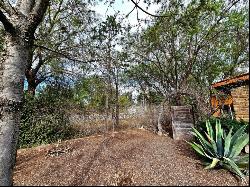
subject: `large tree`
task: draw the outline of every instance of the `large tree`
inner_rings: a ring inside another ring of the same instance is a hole
[[[44,20],[39,26],[35,35],[35,44],[32,57],[29,61],[28,67],[26,71],[26,76],[28,84],[28,92],[34,95],[38,85],[45,81],[50,82],[55,80],[55,78],[62,79],[66,77],[66,79],[75,79],[78,74],[75,69],[79,69],[79,75],[85,67],[85,64],[96,60],[91,57],[91,52],[94,51],[91,45],[90,31],[93,26],[97,21],[94,11],[90,10],[90,3],[86,3],[85,0],[81,1],[61,0],[51,1],[51,2],[45,15]],[[74,73],[70,70],[74,68]]]
[[[230,1],[191,1],[185,4],[180,0],[173,0],[162,5],[162,17],[158,17],[153,20],[152,25],[145,30],[140,36],[136,36],[132,41],[133,45],[130,48],[132,61],[138,63],[130,71],[133,78],[141,85],[143,84],[166,98],[163,102],[172,97],[172,104],[180,105],[182,95],[189,95],[189,97],[196,99],[196,103],[200,106],[208,106],[209,87],[214,80],[220,78],[222,74],[229,76],[235,73],[236,68],[240,65],[248,61],[247,48],[248,41],[245,36],[247,32],[246,27],[247,23],[245,6],[240,0]],[[160,123],[158,128],[161,129]]]
[[[0,20],[4,28],[4,50],[0,57],[1,58],[0,63],[0,151],[0,185],[6,186],[7,185],[12,185],[13,168],[15,163],[16,151],[16,147],[18,136],[18,128],[20,120],[20,111],[23,99],[23,90],[25,74],[25,69],[27,68],[28,62],[32,53],[32,49],[34,42],[34,35],[37,28],[43,18],[49,4],[49,0],[18,0],[14,2],[14,4],[7,0],[0,0]]]
[[[97,69],[101,70],[101,74],[105,77],[107,86],[106,95],[106,109],[107,117],[111,111],[113,123],[113,128],[119,126],[119,96],[120,76],[122,69],[123,53],[120,53],[117,48],[120,46],[121,39],[120,35],[125,33],[125,29],[121,21],[118,20],[118,15],[114,15],[112,16],[108,16],[105,21],[101,22],[98,26],[93,29],[93,41],[97,45],[96,48],[99,54],[98,54],[100,61],[97,66],[100,67]]]

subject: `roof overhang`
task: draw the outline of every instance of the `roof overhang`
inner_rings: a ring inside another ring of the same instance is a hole
[[[225,86],[227,86],[240,83],[244,82],[249,81],[249,73],[245,73],[247,74],[244,74],[237,76],[227,79],[217,82],[211,85],[213,89],[214,88],[217,88]]]

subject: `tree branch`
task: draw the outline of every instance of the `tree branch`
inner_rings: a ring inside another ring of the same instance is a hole
[[[32,71],[33,74],[37,74],[39,70],[44,63],[45,62],[42,58],[41,52],[39,48],[38,51],[39,49],[38,54],[38,63],[34,69]]]
[[[25,17],[29,17],[29,13],[30,14],[32,10],[35,5],[35,0],[23,0],[20,2],[18,2],[18,8],[19,12],[25,16]]]
[[[168,16],[164,16],[152,14],[148,12],[139,6],[138,3],[137,3],[133,0],[130,1],[136,6],[134,7],[137,7],[138,8],[145,13],[151,16],[156,17],[170,17]],[[130,14],[132,12],[131,10]],[[133,8],[133,10],[134,10],[134,9]]]
[[[51,33],[52,30],[57,21],[58,20],[56,20],[58,15],[60,14],[58,13],[61,13],[63,9],[61,8],[64,1],[65,0],[61,0],[58,6],[58,8],[54,15],[52,19],[51,18],[51,14],[49,17],[50,23],[50,27],[48,31],[48,33]],[[50,6],[49,9],[50,11]]]
[[[35,3],[35,4],[29,15],[28,22],[28,30],[32,33],[34,33],[36,29],[42,20],[44,15],[46,11],[48,6],[49,6],[49,0],[36,0]]]
[[[15,7],[19,8],[21,4],[22,0],[17,0],[16,3]]]
[[[125,17],[127,17],[133,12],[136,7],[135,5],[133,8]]]
[[[215,29],[215,28],[220,22],[220,21],[224,19],[226,14],[233,6],[237,4],[240,0],[234,0],[236,1],[232,2],[232,4],[221,12],[219,19],[217,20],[216,21],[211,27],[207,33],[206,32],[205,36],[202,37],[200,41],[201,41],[201,43],[208,37],[213,29]]]
[[[16,11],[14,7],[12,7],[12,6],[8,0],[0,0],[0,9],[1,7],[4,11],[5,9],[5,12],[9,14],[9,16],[14,15],[12,14],[16,13]]]
[[[12,24],[7,18],[1,10],[0,11],[0,23],[1,21],[5,29],[5,31],[11,33],[9,34],[14,34],[15,32],[15,28]]]
[[[38,48],[44,49],[46,50],[54,53],[64,57],[69,60],[71,60],[77,62],[86,63],[100,61],[99,59],[95,59],[87,61],[84,61],[77,59],[71,57],[67,54],[62,53],[58,51],[48,48],[47,47],[35,44],[33,45],[36,47],[40,47]]]

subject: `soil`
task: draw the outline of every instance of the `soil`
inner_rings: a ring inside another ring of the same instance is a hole
[[[60,143],[41,146],[33,148],[17,150],[17,161],[14,174],[14,185],[50,186],[61,185],[78,185],[82,186],[87,185],[120,185],[143,186],[147,185],[182,186],[186,185],[201,186],[249,186],[249,179],[247,176],[245,181],[241,182],[236,176],[224,169],[205,170],[200,160],[186,142],[173,140],[170,136],[166,135],[160,136],[143,129],[135,129],[101,135],[98,135],[82,138],[65,141]]]

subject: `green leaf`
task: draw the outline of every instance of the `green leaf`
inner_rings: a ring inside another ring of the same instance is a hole
[[[194,128],[192,128],[192,129],[194,133],[191,133],[197,137],[204,148],[209,148],[207,149],[212,148],[212,145],[206,140],[205,139],[199,132],[200,131],[198,131]]]
[[[240,137],[245,130],[246,128],[245,124],[244,126],[243,126],[235,132],[236,133],[232,136],[231,143],[231,148],[233,144],[234,145],[236,140]]]
[[[232,150],[230,156],[228,157],[232,158],[238,156],[244,147],[248,144],[249,140],[249,134],[246,133],[242,135],[242,136],[235,140],[235,144],[232,146]]]
[[[221,128],[221,124],[220,121],[216,121],[216,137],[217,151],[219,156],[222,157],[223,155],[224,150],[222,142],[222,136],[223,132]]]
[[[213,158],[212,163],[206,167],[204,168],[207,169],[211,169],[215,167],[216,165],[220,160],[217,158]]]
[[[231,160],[231,159],[223,157],[225,161],[225,163],[226,163],[230,164],[228,166],[230,167],[227,167],[227,164],[222,165],[227,169],[228,169],[239,176],[240,176],[241,179],[244,179],[245,176],[244,175],[240,170],[238,166],[234,163],[235,162]]]
[[[224,155],[226,157],[227,157],[229,153],[229,151],[231,140],[231,136],[233,128],[234,127],[232,127],[229,132],[225,139]]]
[[[243,156],[236,157],[234,161],[237,162],[248,162],[249,160],[249,154],[247,154]]]
[[[209,120],[206,121],[206,126],[209,137],[212,139],[214,138],[214,134],[213,129],[211,125]]]
[[[214,156],[212,157],[219,157],[219,156],[217,152],[217,145],[215,141],[213,140],[215,139],[212,139],[205,133],[210,142],[212,146],[211,152],[210,150],[208,150],[212,153],[210,154]]]
[[[202,146],[194,142],[195,143],[186,142],[191,145],[194,150],[196,151],[201,155],[210,159],[212,159],[212,157],[211,157],[207,154],[206,153],[202,147]]]
[[[243,169],[248,168],[249,168],[249,154],[244,155],[246,156],[241,156],[235,159],[234,158],[234,162],[240,167],[238,168],[245,168]]]

